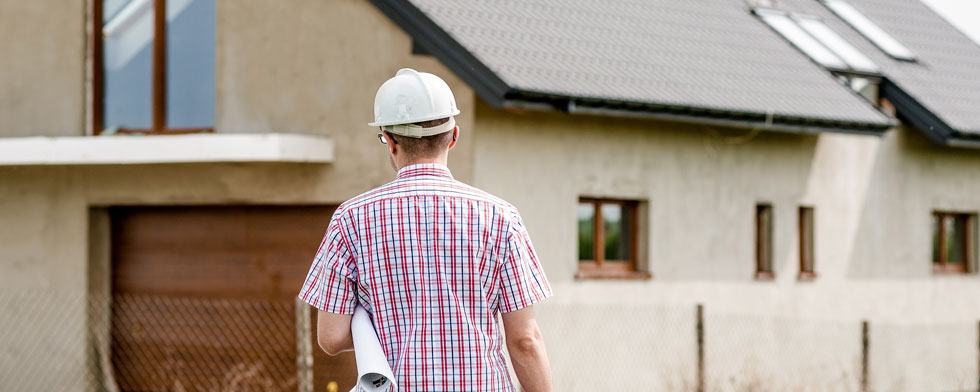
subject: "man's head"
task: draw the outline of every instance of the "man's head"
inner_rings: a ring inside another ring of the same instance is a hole
[[[401,69],[378,89],[374,107],[375,121],[369,124],[381,128],[381,141],[387,144],[390,160],[395,169],[414,163],[446,163],[448,152],[455,144],[459,134],[454,117],[460,113],[457,107],[452,92],[444,81],[433,74],[418,72],[411,69]]]
[[[386,144],[390,163],[395,170],[414,163],[427,163],[436,162],[445,164],[448,159],[448,151],[455,146],[459,133],[458,127],[453,126],[451,130],[429,136],[415,137],[400,135],[389,131],[382,127],[379,135],[382,143]],[[451,118],[436,119],[410,124],[418,127],[431,129],[439,126],[443,126],[450,122]]]

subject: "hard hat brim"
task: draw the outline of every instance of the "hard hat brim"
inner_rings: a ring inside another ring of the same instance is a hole
[[[412,119],[411,122],[395,121],[390,121],[374,122],[368,123],[369,126],[374,127],[380,127],[392,125],[401,125],[414,123],[434,120],[451,117],[458,115],[462,112],[456,108],[452,113],[446,114],[439,114],[421,117],[420,118]]]

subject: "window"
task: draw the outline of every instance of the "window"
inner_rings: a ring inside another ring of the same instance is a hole
[[[771,204],[757,204],[755,225],[756,231],[756,273],[755,275],[757,279],[772,279],[774,276],[773,261],[773,240],[772,236],[773,230],[773,210]]]
[[[879,106],[880,68],[869,58],[839,35],[815,16],[799,14],[792,14],[782,11],[763,8],[757,8],[752,11],[764,22],[810,58],[833,73],[841,83],[876,106]]]
[[[814,208],[804,206],[799,208],[798,212],[799,234],[800,265],[799,276],[800,279],[812,279],[816,277],[814,247]]]
[[[842,0],[824,0],[824,4],[832,11],[887,54],[895,59],[909,61],[915,61],[916,57],[914,53],[855,8],[850,4]]]
[[[964,273],[971,272],[976,248],[975,237],[975,215],[971,214],[944,212],[934,212],[932,222],[933,249],[932,253],[933,269],[935,273]]]
[[[881,78],[876,76],[868,76],[852,74],[840,73],[836,75],[840,83],[844,84],[857,94],[864,98],[877,107],[881,107],[880,86]]]
[[[637,211],[639,202],[634,201],[582,198],[579,203],[577,212],[578,228],[578,278],[644,278],[649,277],[648,273],[638,271],[637,250],[638,226]]]
[[[101,28],[93,38],[93,133],[181,133],[210,131],[213,123],[214,103],[215,0],[93,0],[93,18]]]
[[[801,51],[822,66],[832,71],[868,74],[878,74],[881,70],[874,62],[849,43],[815,16],[799,14],[791,14],[777,10],[758,8],[753,11],[759,18]]]
[[[869,73],[879,73],[880,69],[873,61],[850,44],[816,17],[804,15],[794,15],[793,19],[808,33],[819,41],[826,47],[832,50],[836,54],[854,71]]]
[[[753,11],[768,25],[801,51],[819,64],[826,68],[840,70],[848,69],[847,64],[837,55],[832,52],[793,21],[786,12],[766,9],[757,9]]]

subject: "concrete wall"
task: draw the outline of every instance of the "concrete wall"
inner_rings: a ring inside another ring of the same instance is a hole
[[[59,136],[84,134],[84,125],[85,102],[84,97],[85,1],[53,0],[23,1],[19,0],[0,0],[0,100],[0,137],[43,135]]]
[[[566,391],[610,388],[609,381],[626,372],[649,385],[677,385],[679,381],[649,372],[651,364],[676,355],[688,362],[691,351],[652,350],[644,344],[665,344],[658,337],[688,336],[688,346],[694,345],[694,303],[706,304],[708,383],[725,390],[755,386],[779,389],[812,385],[839,388],[856,385],[860,351],[860,319],[870,319],[873,331],[919,331],[898,344],[897,332],[887,332],[872,359],[874,385],[891,388],[902,375],[904,390],[956,389],[963,377],[977,381],[976,338],[962,331],[975,331],[980,314],[980,278],[976,276],[934,276],[931,271],[931,210],[980,211],[980,156],[975,151],[933,147],[914,131],[895,129],[881,138],[838,134],[800,135],[763,132],[753,136],[741,131],[661,122],[543,113],[503,111],[479,106],[476,184],[510,201],[521,210],[557,296],[541,307],[542,322],[556,346],[579,342],[579,352],[572,364],[556,359],[556,378]],[[649,249],[646,255],[654,279],[647,281],[576,281],[576,206],[579,196],[629,198],[647,201],[649,229],[641,234]],[[776,280],[754,280],[754,205],[761,201],[772,203],[775,213],[774,247]],[[798,281],[797,209],[798,205],[815,206],[816,281]],[[601,319],[612,334],[595,325],[588,340],[568,328],[569,314],[576,319]],[[627,361],[612,361],[606,351],[626,344],[635,345],[641,353]],[[915,358],[918,351],[929,351],[954,363],[911,361],[898,367],[895,357]],[[949,325],[957,343],[929,331],[932,324]],[[679,312],[688,316],[686,326],[657,321]],[[815,379],[839,381],[846,384],[823,384],[794,376],[805,371]],[[636,331],[622,331],[621,325],[638,325]],[[588,383],[580,374],[589,369]]]
[[[90,215],[91,210],[100,206],[143,204],[160,205],[200,204],[336,204],[360,190],[338,188],[345,180],[329,172],[329,166],[290,164],[203,164],[199,165],[160,165],[81,167],[0,167],[0,272],[0,307],[5,314],[0,322],[0,390],[68,390],[84,387],[86,378],[98,374],[90,371],[87,360],[97,358],[100,353],[91,353],[90,330],[106,322],[97,307],[91,315],[86,293],[92,296],[101,290],[93,285],[105,284],[102,264],[106,252],[96,248],[107,241],[107,232]],[[330,216],[323,216],[324,228]],[[318,244],[310,244],[311,253]]]
[[[216,129],[220,132],[298,132],[330,135],[336,139],[337,172],[357,173],[358,187],[390,177],[388,166],[376,164],[384,154],[375,137],[378,130],[365,125],[373,120],[373,102],[377,88],[400,68],[409,67],[437,74],[444,78],[453,90],[462,113],[457,119],[463,135],[451,158],[451,167],[458,178],[470,179],[473,146],[471,142],[474,107],[474,92],[432,57],[411,55],[411,38],[366,0],[304,0],[287,2],[258,0],[218,0]],[[366,141],[374,142],[376,148],[362,148]]]
[[[87,296],[104,291],[104,269],[106,235],[103,206],[119,205],[230,204],[336,204],[393,178],[393,172],[369,122],[372,118],[375,90],[400,67],[412,67],[444,76],[453,89],[463,114],[457,118],[463,134],[449,161],[455,176],[466,181],[472,178],[474,93],[431,57],[411,55],[411,39],[366,1],[218,1],[216,64],[216,128],[218,132],[287,132],[329,135],[335,142],[335,162],[327,165],[291,164],[204,164],[67,167],[0,167],[0,307],[5,315],[0,322],[0,390],[67,390],[84,388],[86,378],[95,376],[86,361],[104,356],[90,339],[104,340],[105,336],[88,330],[105,324],[104,314],[88,314]],[[11,55],[0,60],[0,136],[77,135],[84,134],[84,2],[20,2],[0,0],[0,52]]]

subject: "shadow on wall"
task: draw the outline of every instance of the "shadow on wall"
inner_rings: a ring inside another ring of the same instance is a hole
[[[847,261],[846,277],[861,279],[897,278],[902,279],[919,279],[932,277],[932,212],[936,210],[977,211],[980,205],[980,158],[976,151],[934,145],[914,129],[901,128],[887,133],[883,138],[867,178],[867,191],[860,209],[853,237],[853,245],[845,256]]]

